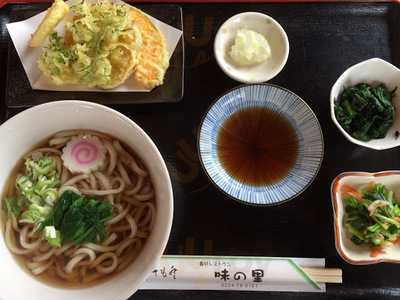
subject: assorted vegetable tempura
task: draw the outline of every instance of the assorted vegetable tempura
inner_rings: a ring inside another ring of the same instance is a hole
[[[105,89],[112,89],[124,83],[131,75],[136,82],[146,88],[151,89],[163,83],[165,72],[169,65],[169,57],[164,38],[160,31],[153,25],[148,17],[142,12],[125,4],[118,4],[105,1],[92,4],[84,1],[71,7],[72,15],[67,16],[65,22],[65,32],[64,37],[53,30],[63,13],[64,6],[54,4],[33,37],[30,44],[38,45],[38,41],[42,41],[51,31],[48,44],[44,47],[43,52],[38,61],[39,69],[57,85],[70,84],[82,84],[89,87],[99,87]],[[50,27],[43,25],[48,23]]]
[[[66,15],[69,11],[69,7],[66,3],[61,0],[55,0],[51,7],[49,8],[45,17],[40,24],[34,34],[33,34],[29,43],[29,47],[39,47],[47,37],[54,29],[58,24]]]

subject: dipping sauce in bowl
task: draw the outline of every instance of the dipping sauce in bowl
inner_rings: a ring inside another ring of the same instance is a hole
[[[293,93],[281,87],[269,84],[244,85],[229,91],[212,104],[202,121],[200,126],[198,146],[201,163],[206,173],[217,188],[230,197],[243,203],[255,205],[276,205],[292,199],[304,191],[311,183],[317,174],[322,161],[324,151],[322,132],[317,118],[308,105],[299,97]]]
[[[285,177],[294,166],[298,155],[298,139],[294,129],[288,120],[281,115],[267,108],[261,107],[254,107],[237,111],[226,120],[219,131],[217,139],[217,154],[223,168],[233,177],[237,180],[246,184],[257,186],[275,183]]]

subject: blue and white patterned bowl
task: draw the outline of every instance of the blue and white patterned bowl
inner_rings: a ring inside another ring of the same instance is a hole
[[[324,149],[323,135],[317,118],[309,106],[297,95],[283,88],[269,84],[254,84],[241,86],[228,92],[222,96],[210,107],[201,124],[198,145],[201,162],[207,174],[215,185],[225,193],[231,197],[247,204],[258,205],[275,205],[289,200],[300,194],[312,183],[318,172],[323,159]],[[285,177],[275,183],[263,186],[253,186],[238,181],[226,172],[219,161],[217,153],[217,136],[222,125],[234,112],[251,107],[264,107],[274,111],[287,119],[295,130],[298,140],[298,155],[294,166]]]

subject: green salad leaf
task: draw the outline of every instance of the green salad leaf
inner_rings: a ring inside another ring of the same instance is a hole
[[[388,190],[383,184],[375,184],[359,191],[361,197],[357,199],[352,195],[347,195],[345,199],[345,226],[351,235],[351,239],[356,245],[366,244],[372,247],[382,246],[386,243],[390,243],[396,241],[400,236],[400,206],[395,200],[393,191]]]
[[[394,91],[389,92],[385,85],[381,84],[375,87],[365,83],[361,83],[351,87],[346,88],[342,93],[339,100],[335,106],[335,114],[338,121],[345,131],[346,131],[355,138],[362,141],[367,141],[374,139],[384,138],[394,121],[395,111],[392,101]]]

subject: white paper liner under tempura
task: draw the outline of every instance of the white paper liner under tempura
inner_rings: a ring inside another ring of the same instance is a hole
[[[121,85],[111,90],[106,90],[94,88],[90,88],[80,85],[56,85],[48,78],[44,76],[37,66],[37,61],[43,50],[42,47],[34,48],[30,48],[28,44],[31,37],[47,12],[45,11],[23,21],[11,23],[6,25],[10,35],[31,85],[32,89],[39,90],[64,91],[91,91],[114,92],[148,92],[149,90],[144,89],[130,77]],[[162,32],[165,38],[170,57],[171,57],[182,35],[182,31],[179,30],[150,16],[149,17],[154,24]],[[63,33],[65,22],[62,20],[55,30],[60,33]],[[72,6],[80,0],[71,0],[65,2]]]

